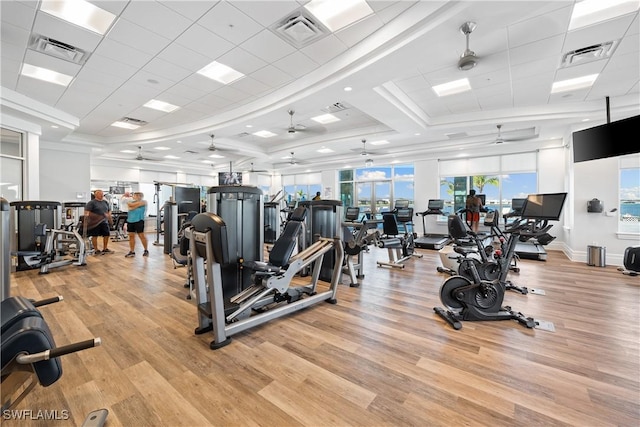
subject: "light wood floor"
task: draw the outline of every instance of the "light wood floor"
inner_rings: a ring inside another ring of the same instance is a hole
[[[210,335],[193,335],[197,320],[194,302],[185,299],[185,268],[175,270],[160,246],[150,246],[151,257],[126,259],[127,243],[110,243],[116,254],[89,257],[88,266],[55,268],[46,276],[34,271],[13,273],[12,293],[38,299],[60,294],[65,301],[40,308],[59,345],[100,336],[103,346],[63,357],[64,376],[50,388],[37,387],[16,409],[69,411],[70,421],[3,421],[4,425],[80,425],[88,412],[103,407],[109,410],[107,426],[553,426],[640,426],[640,277],[623,276],[614,266],[599,268],[571,262],[560,252],[550,252],[547,262],[522,260],[520,274],[510,276],[516,284],[544,290],[546,295],[507,293],[504,304],[535,318],[554,323],[555,332],[526,328],[514,321],[464,322],[462,330],[455,331],[434,313],[433,307],[439,305],[439,288],[446,277],[435,270],[440,263],[437,251],[418,250],[425,258],[408,261],[403,271],[375,267],[375,259],[387,259],[387,250],[374,248],[365,257],[365,277],[360,288],[340,285],[337,305],[322,303],[233,336],[232,344],[215,351],[209,349]]]

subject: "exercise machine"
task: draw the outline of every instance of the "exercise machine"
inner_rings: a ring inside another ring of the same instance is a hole
[[[623,272],[623,274],[631,276],[637,276],[640,272],[640,246],[632,246],[626,248],[623,257],[623,263],[624,267],[619,267],[618,270]]]
[[[298,207],[302,207],[307,208],[308,212],[304,221],[303,246],[299,249],[303,249],[312,245],[318,237],[331,239],[342,234],[343,204],[340,200],[329,200],[318,200],[302,201],[298,202]],[[333,275],[333,268],[334,264],[333,253],[328,253],[323,260],[319,278],[324,281],[329,282]],[[311,267],[303,269],[302,274],[309,274]]]
[[[243,263],[244,268],[252,273],[252,285],[241,292],[228,298],[224,296],[223,287],[222,266],[233,263],[227,226],[220,216],[210,213],[202,213],[194,217],[190,231],[190,250],[194,272],[198,317],[198,326],[195,330],[195,335],[212,331],[214,339],[210,344],[210,349],[218,349],[230,343],[232,335],[323,301],[335,304],[344,253],[343,243],[339,237],[329,238],[320,237],[310,246],[292,256],[297,245],[298,235],[302,230],[302,221],[290,219],[270,252],[268,262],[255,261]],[[333,275],[326,291],[317,288],[324,257],[328,254],[333,254]],[[292,280],[305,266],[312,266],[312,273],[308,284],[292,286]],[[298,208],[303,217],[305,208]]]
[[[407,226],[404,227],[405,231],[403,235],[400,235],[398,224],[400,222],[406,223],[410,222],[413,216],[413,208],[399,208],[396,213],[387,212],[383,214],[383,232],[384,236],[378,240],[378,247],[388,249],[389,262],[377,261],[379,267],[405,268],[404,262],[412,258],[421,258],[424,256],[415,252],[414,236],[414,232],[407,232]]]
[[[377,228],[379,221],[373,220],[360,219],[360,207],[347,207],[345,213],[345,221],[342,222],[343,232],[343,237],[346,266],[343,267],[343,272],[347,272],[350,275],[352,288],[360,285],[357,279],[363,279],[365,276],[363,272],[363,259],[364,253],[369,252],[369,245],[373,243],[377,244],[380,238],[380,234]],[[354,264],[353,260],[354,256],[356,260]]]
[[[448,244],[449,244],[450,240],[448,235],[429,233],[426,232],[427,228],[426,221],[429,216],[439,216],[444,215],[442,210],[444,207],[444,200],[440,199],[430,199],[428,202],[428,207],[426,211],[416,213],[417,216],[422,216],[423,228],[423,235],[419,237],[415,238],[415,247],[421,248],[439,250]]]
[[[502,306],[506,289],[505,281],[497,280],[482,280],[473,262],[468,262],[466,255],[478,249],[461,246],[457,246],[454,250],[463,256],[462,261],[470,263],[468,267],[473,277],[472,280],[458,275],[448,278],[440,288],[440,299],[446,308],[434,307],[434,312],[457,330],[462,327],[461,321],[506,320],[515,320],[528,328],[532,328],[536,326],[534,319],[512,310],[509,306]],[[517,241],[542,236],[553,226],[548,224],[548,220],[558,220],[562,210],[567,193],[551,193],[545,194],[529,195],[522,214],[528,218],[514,221],[508,230],[509,236],[506,246],[507,253],[505,255],[507,262],[513,256]],[[450,216],[452,221],[462,223],[461,219],[456,216]],[[464,223],[457,228],[464,229]]]
[[[547,253],[544,247],[555,238],[547,234],[539,239],[532,239],[525,241],[520,241],[517,243],[515,252],[518,257],[524,259],[529,259],[533,260],[546,261],[547,257]],[[518,220],[519,218],[523,218],[523,209],[527,198],[514,198],[512,201],[511,211],[503,215],[505,227],[506,230],[508,227],[509,220]]]

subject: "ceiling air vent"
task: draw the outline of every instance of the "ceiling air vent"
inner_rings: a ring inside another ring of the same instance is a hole
[[[87,52],[81,49],[66,43],[44,36],[35,34],[32,38],[29,46],[32,50],[67,61],[78,64],[84,64],[90,55]]]
[[[581,64],[610,57],[613,53],[618,44],[618,41],[610,41],[607,42],[589,46],[565,53],[562,58],[561,67],[567,67]]]
[[[307,9],[300,9],[281,21],[271,28],[272,31],[289,43],[298,48],[305,46],[322,38],[329,33],[324,27],[304,11]]]
[[[336,103],[330,105],[322,109],[321,110],[327,113],[334,113],[342,111],[349,109],[350,108],[346,105],[340,102],[336,102]]]
[[[138,119],[128,117],[124,117],[118,121],[122,122],[127,123],[138,126],[143,126],[147,124],[148,124],[148,122]]]
[[[466,132],[457,132],[455,133],[446,133],[445,136],[446,136],[450,139],[458,139],[465,138],[469,136]]]
[[[251,135],[247,132],[242,132],[237,135],[239,137],[245,137]]]

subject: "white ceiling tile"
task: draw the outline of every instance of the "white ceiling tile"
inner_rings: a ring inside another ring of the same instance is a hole
[[[209,58],[209,62],[216,59],[220,56],[234,47],[234,45],[208,30],[204,27],[196,24],[186,30],[183,34],[176,38],[175,42],[187,48],[197,52]]]
[[[165,101],[170,102],[176,105],[185,105],[189,102],[196,100],[203,96],[202,90],[185,84],[181,82],[168,89],[161,95]]]
[[[233,102],[216,94],[208,94],[197,101],[189,104],[187,108],[198,110],[196,111],[208,112],[212,114],[217,110],[227,107]]]
[[[511,65],[516,65],[532,61],[534,58],[536,59],[549,56],[556,56],[560,61],[562,52],[562,44],[564,40],[564,35],[558,35],[553,37],[541,40],[511,49],[509,53]]]
[[[201,95],[206,94],[218,89],[223,86],[222,84],[199,74],[192,74],[180,82],[180,85],[188,86],[199,91]]]
[[[573,66],[565,68],[558,69],[556,73],[555,80],[557,81],[569,79],[599,73],[603,70],[608,60],[601,60]]]
[[[241,10],[246,14],[252,16],[259,23],[265,27],[268,27],[285,17],[295,10],[299,8],[299,4],[293,0],[283,0],[281,1],[272,2],[260,1],[243,1],[235,2],[234,6]]]
[[[111,80],[116,81],[115,86],[118,86],[127,79],[131,77],[138,69],[118,61],[111,58],[96,54],[93,54],[78,75],[93,81],[97,84],[103,84],[109,86]]]
[[[104,100],[104,96],[95,95],[90,92],[72,91],[66,91],[60,98],[55,106],[57,108],[81,119],[87,115],[92,110]]]
[[[528,80],[523,84],[514,84],[513,91],[513,104],[515,108],[522,107],[531,106],[539,104],[546,104],[550,93],[552,80],[548,79],[545,81],[542,79],[537,79],[534,81]]]
[[[163,60],[194,72],[199,70],[210,63],[211,59],[204,55],[174,42],[161,52],[157,57]]]
[[[560,9],[513,24],[508,27],[509,46],[513,48],[540,40],[542,38],[548,38],[551,36],[564,34],[568,26],[573,8],[572,6],[567,6]]]
[[[268,64],[261,59],[238,47],[233,49],[220,57],[218,61],[246,75],[248,75]]]
[[[12,25],[17,26],[30,31],[32,27],[38,3],[36,2],[27,3],[15,1],[0,1],[0,16],[3,26],[6,22]]]
[[[38,12],[36,18],[33,28],[33,32],[62,42],[82,49],[89,52],[93,52],[98,44],[102,39],[101,35],[95,33],[82,28],[60,20],[44,12]]]
[[[352,47],[382,27],[383,23],[379,17],[374,14],[367,17],[334,33],[339,40],[347,46]]]
[[[518,64],[511,67],[511,76],[513,80],[521,80],[531,76],[539,75],[542,73],[554,73],[560,63],[560,59],[556,56],[548,56],[548,57],[528,62]]]
[[[380,20],[385,23],[389,23],[393,19],[407,10],[417,3],[419,1],[375,1],[370,3],[371,8],[375,11]]]
[[[163,5],[172,9],[176,12],[184,16],[193,21],[197,20],[204,14],[216,5],[223,2],[215,1],[196,1],[174,0],[162,1]]]
[[[577,90],[569,92],[550,94],[548,103],[553,105],[554,104],[572,103],[585,100],[590,90],[590,88],[585,89]]]
[[[294,52],[296,49],[274,34],[269,30],[265,29],[240,45],[243,49],[268,63],[276,61]]]
[[[112,59],[120,63],[124,63],[131,67],[139,68],[149,62],[153,57],[153,55],[124,44],[112,39],[107,38],[97,47],[95,54]]]
[[[623,37],[634,17],[631,15],[626,15],[621,17],[603,22],[583,28],[568,32],[563,48],[563,52],[566,52],[586,47],[600,43],[619,39]]]
[[[150,124],[153,124],[153,121],[158,120],[164,120],[166,116],[169,116],[169,113],[141,106],[135,109],[128,113],[128,117],[133,117],[137,119],[146,121]]]
[[[150,72],[146,70],[141,70],[133,75],[125,84],[132,84],[138,86],[143,86],[148,89],[152,90],[154,94],[158,94],[163,92],[174,85],[176,82],[166,78]]]
[[[259,95],[271,89],[271,87],[249,76],[246,76],[230,84],[231,87],[238,89],[245,93],[252,95],[252,96]]]
[[[347,50],[348,47],[333,35],[328,36],[300,50],[304,53],[304,54],[311,58],[317,63],[322,64],[334,58]]]
[[[508,68],[505,67],[494,71],[477,75],[469,78],[470,84],[474,91],[484,88],[488,86],[492,86],[500,82],[510,82],[510,74]]]
[[[24,62],[32,65],[48,69],[71,76],[75,76],[80,70],[80,65],[76,64],[31,50],[27,50],[24,58]]]
[[[24,48],[13,44],[4,43],[4,39],[0,45],[0,50],[2,53],[2,61],[7,61],[11,60],[13,61],[22,62],[25,52]]]
[[[60,85],[49,83],[23,76],[21,76],[15,89],[22,94],[42,102],[54,107],[57,101],[67,88]]]
[[[176,37],[192,24],[192,22],[172,9],[156,1],[131,1],[120,17],[134,22],[144,28],[157,34],[161,34],[164,38],[173,39]]]
[[[23,50],[26,48],[29,42],[30,32],[29,30],[3,21],[0,27],[0,41],[3,50],[12,46],[14,46]]]
[[[487,86],[474,90],[474,93],[482,110],[502,109],[512,107],[512,96],[511,85],[508,83],[495,84],[490,86]]]
[[[415,91],[424,90],[428,85],[424,78],[421,74],[412,74],[412,75],[405,77],[401,79],[394,79],[393,82],[404,92],[408,94]]]
[[[268,65],[252,73],[250,76],[270,87],[277,87],[290,81],[294,78],[287,73],[271,65]]]
[[[228,86],[224,86],[214,92],[214,95],[232,102],[237,102],[248,98],[251,95],[243,91],[234,87]]]
[[[218,2],[215,7],[210,10],[199,19],[198,23],[214,33],[236,45],[240,44],[262,30],[263,26],[238,9],[230,2]]]
[[[91,3],[98,7],[111,13],[117,16],[119,16],[125,8],[129,5],[130,1],[128,0],[92,0]]]
[[[148,30],[125,19],[119,18],[107,35],[106,40],[112,40],[131,47],[153,57],[166,47],[170,42],[170,39]]]
[[[318,63],[314,61],[306,55],[298,51],[273,63],[273,65],[296,78],[300,77],[318,68]]]
[[[142,70],[155,74],[175,83],[185,78],[193,73],[191,70],[188,70],[172,63],[156,57],[144,66]]]
[[[1,67],[0,78],[1,86],[10,89],[15,90],[18,80],[18,74],[20,71],[22,65],[22,61],[16,61],[9,59],[3,59],[0,65]]]

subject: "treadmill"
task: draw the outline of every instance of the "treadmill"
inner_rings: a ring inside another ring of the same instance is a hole
[[[428,202],[428,207],[426,211],[416,213],[417,216],[422,216],[423,226],[423,235],[413,240],[416,247],[420,248],[438,250],[449,244],[451,240],[448,234],[440,234],[426,233],[426,217],[430,215],[444,215],[442,210],[444,207],[444,200],[440,199],[430,199]]]
[[[547,257],[547,253],[543,245],[536,239],[531,239],[525,242],[517,241],[515,251],[517,256],[522,259],[529,259],[533,260],[546,261]],[[522,210],[527,199],[525,198],[512,198],[512,210],[503,216],[505,225],[506,226],[509,218],[514,218],[519,219],[522,215]]]

